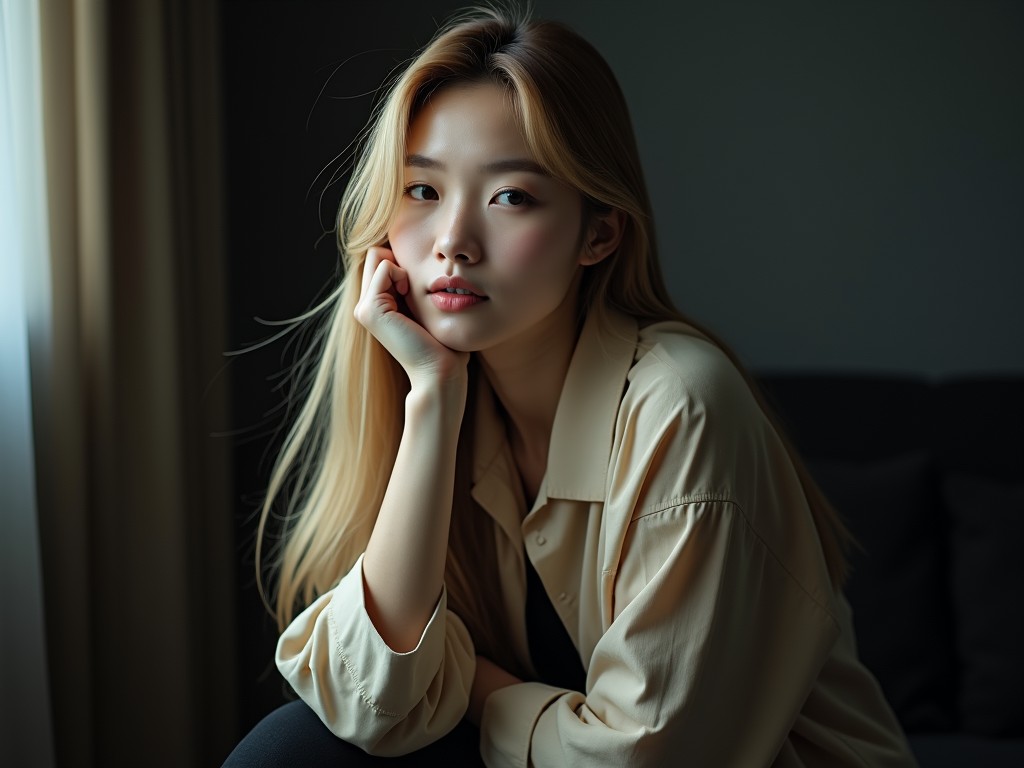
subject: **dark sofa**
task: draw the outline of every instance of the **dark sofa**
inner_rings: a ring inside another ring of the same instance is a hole
[[[906,732],[922,768],[950,766],[1024,766],[1024,377],[959,378],[935,381],[922,378],[855,375],[762,373],[757,380],[816,478],[861,545],[851,555],[852,572],[846,593],[852,605],[861,658],[876,674]]]

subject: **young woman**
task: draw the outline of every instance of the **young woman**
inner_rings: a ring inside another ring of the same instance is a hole
[[[369,755],[471,754],[489,766],[907,766],[914,761],[876,682],[857,659],[849,609],[842,595],[844,530],[725,346],[674,310],[658,269],[649,203],[625,101],[609,68],[592,46],[562,26],[482,10],[444,28],[398,79],[375,115],[341,207],[338,228],[345,277],[330,302],[315,376],[274,473],[263,517],[287,494],[286,537],[275,566],[279,670],[301,699],[272,714],[239,745],[227,764],[352,765]]]

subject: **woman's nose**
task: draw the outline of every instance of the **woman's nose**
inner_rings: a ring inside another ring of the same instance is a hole
[[[437,259],[463,263],[476,263],[480,258],[480,247],[477,232],[477,226],[470,213],[460,206],[456,206],[446,218],[442,221],[435,244],[435,255]]]

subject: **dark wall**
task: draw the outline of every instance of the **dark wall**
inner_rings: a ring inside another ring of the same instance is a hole
[[[679,305],[723,334],[754,369],[832,368],[910,372],[937,375],[1024,368],[1024,54],[1024,4],[1013,0],[883,0],[740,2],[619,3],[589,13],[587,3],[553,0],[537,4],[572,22],[611,60],[630,102],[656,209],[663,263]]]
[[[683,2],[672,5],[650,0],[603,5],[576,0],[535,0],[536,14],[566,19],[599,47],[616,70],[630,103],[657,215],[660,248],[670,287],[682,309],[722,333],[753,369],[849,368],[940,374],[1024,369],[1024,99],[1024,4],[989,0],[872,2]],[[349,143],[366,121],[374,91],[389,71],[429,38],[439,20],[464,3],[364,3],[222,0],[229,212],[231,341],[236,350],[273,333],[252,318],[285,319],[305,311],[335,272],[336,254],[331,226],[342,184],[329,184]],[[282,399],[275,387],[295,348],[279,342],[233,359],[241,597],[240,703],[243,729],[280,700],[280,682],[271,660],[276,632],[259,605],[252,577],[253,518],[269,471]]]

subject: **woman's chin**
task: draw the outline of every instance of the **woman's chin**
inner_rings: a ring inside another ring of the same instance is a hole
[[[467,347],[468,341],[464,328],[452,327],[453,323],[449,322],[447,318],[437,318],[428,313],[424,313],[410,305],[408,313],[414,321],[427,331],[427,333],[440,343],[448,348],[458,352],[471,352],[477,350]]]
[[[435,336],[439,342],[453,351],[469,353],[481,351],[481,345],[473,343],[472,341],[460,335],[446,334],[442,334],[439,336]]]
[[[465,328],[459,328],[445,327],[449,324],[444,324],[434,327],[426,326],[428,331],[438,342],[455,351],[468,353],[481,351],[486,345],[476,334],[467,333]]]

